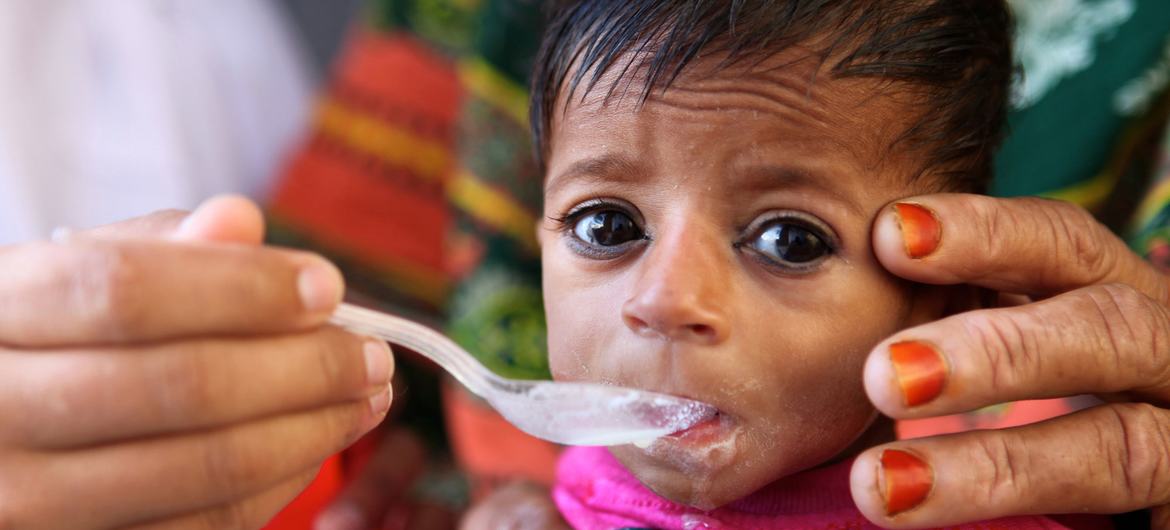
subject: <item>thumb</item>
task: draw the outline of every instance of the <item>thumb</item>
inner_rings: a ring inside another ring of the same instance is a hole
[[[389,510],[398,503],[403,495],[423,472],[426,459],[426,451],[421,441],[410,431],[403,429],[394,429],[387,433],[377,447],[375,454],[344,491],[323,510],[314,523],[314,530],[364,530],[379,525]]]
[[[261,243],[264,235],[264,220],[259,207],[249,199],[236,195],[222,195],[208,199],[193,212],[178,210],[165,210],[118,222],[76,232],[65,228],[58,228],[53,235],[54,241],[63,241],[73,238],[121,239],[166,238],[182,241],[192,241],[255,244]]]
[[[263,241],[265,226],[261,210],[253,201],[238,195],[221,195],[207,200],[183,220],[171,234],[174,239],[186,241],[207,241],[248,244],[259,244]]]

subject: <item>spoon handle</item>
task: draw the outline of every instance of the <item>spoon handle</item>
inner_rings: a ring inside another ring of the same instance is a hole
[[[356,333],[374,336],[417,352],[432,360],[470,390],[481,397],[487,398],[494,379],[499,379],[467,352],[447,337],[425,326],[400,317],[342,303],[329,320],[334,324]]]

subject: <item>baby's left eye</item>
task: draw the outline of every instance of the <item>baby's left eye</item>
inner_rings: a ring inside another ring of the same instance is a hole
[[[754,249],[782,265],[794,266],[798,268],[807,267],[829,255],[832,249],[823,237],[813,229],[791,221],[777,221],[761,228],[747,244]]]

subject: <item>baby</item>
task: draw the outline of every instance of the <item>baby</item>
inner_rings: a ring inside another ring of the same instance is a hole
[[[575,527],[732,528],[855,527],[868,524],[851,502],[848,491],[849,460],[861,449],[892,439],[892,423],[878,415],[862,390],[864,356],[882,339],[904,328],[939,318],[958,301],[958,289],[911,284],[886,273],[872,253],[873,220],[884,206],[902,197],[942,191],[980,192],[990,178],[993,154],[1000,140],[1012,71],[1008,9],[998,0],[579,0],[562,4],[547,31],[533,77],[532,125],[545,176],[545,218],[540,229],[550,361],[556,379],[604,382],[689,397],[718,407],[717,418],[645,446],[569,449],[560,465],[554,498],[563,516]],[[894,207],[908,232],[931,226],[929,210],[902,202]],[[1055,528],[1054,522],[1037,517],[1012,520],[1013,528]],[[908,508],[897,495],[886,504],[891,513]],[[890,466],[901,456],[913,473],[913,455],[892,455]]]

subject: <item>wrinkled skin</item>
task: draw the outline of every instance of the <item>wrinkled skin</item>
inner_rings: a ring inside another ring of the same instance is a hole
[[[549,143],[544,222],[540,231],[551,365],[556,379],[599,381],[686,396],[718,407],[721,417],[708,427],[657,441],[649,447],[619,446],[611,452],[651,489],[668,499],[708,509],[736,500],[777,479],[837,458],[873,424],[876,415],[861,386],[861,369],[867,353],[879,340],[907,326],[937,317],[943,300],[939,290],[914,287],[883,270],[869,245],[873,218],[889,201],[924,189],[926,179],[911,181],[922,161],[912,155],[892,156],[888,149],[910,111],[867,81],[831,79],[798,49],[774,57],[764,66],[784,64],[783,68],[729,69],[710,74],[710,60],[690,67],[672,87],[637,106],[639,86],[606,100],[606,82],[585,97],[564,101],[564,113],[555,116]],[[780,255],[768,237],[777,230],[817,239],[830,250],[820,254],[806,240]],[[626,223],[616,228],[602,223],[607,217]],[[596,234],[608,241],[588,241]]]

